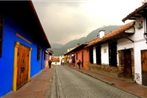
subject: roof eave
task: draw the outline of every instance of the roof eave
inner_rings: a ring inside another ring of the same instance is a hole
[[[144,3],[143,5],[135,10],[124,18],[121,20],[124,22],[129,19],[132,20],[134,20],[139,17],[142,17],[145,12],[147,12],[147,3]]]
[[[82,44],[76,47],[70,51],[64,54],[65,55],[71,54],[77,52],[78,51],[87,45],[88,44]]]

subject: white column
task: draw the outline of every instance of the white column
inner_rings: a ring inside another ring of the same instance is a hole
[[[96,64],[96,47],[93,47],[93,64]]]

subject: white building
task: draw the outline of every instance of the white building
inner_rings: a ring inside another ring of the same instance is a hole
[[[96,64],[100,64],[108,66],[116,67],[120,65],[119,64],[118,62],[119,62],[117,54],[118,49],[117,51],[117,49],[121,48],[121,45],[117,45],[118,42],[117,41],[122,38],[126,39],[126,37],[130,36],[128,35],[132,35],[132,31],[134,35],[134,29],[132,29],[134,25],[133,21],[132,23],[129,23],[118,28],[112,31],[107,33],[107,34],[100,38],[95,39],[88,43],[91,45],[89,45],[90,49],[90,58],[92,58],[91,63]],[[128,39],[126,40],[130,42],[130,39]]]
[[[147,86],[147,13],[147,3],[144,3],[144,4],[133,12],[123,19],[123,21],[130,20],[134,20],[134,22],[129,23],[118,28],[108,33],[101,38],[99,38],[92,40],[89,46],[90,48],[90,58],[92,58],[91,63],[95,64],[99,64],[111,66],[115,66],[115,67],[119,66],[123,68],[122,72],[123,76],[133,78],[138,84],[142,84]]]
[[[123,21],[130,20],[135,20],[135,33],[131,38],[134,42],[134,43],[130,45],[128,43],[126,46],[127,48],[131,48],[135,50],[133,50],[134,60],[134,64],[135,72],[134,70],[135,76],[135,81],[140,84],[146,85],[147,87],[147,44],[145,38],[146,38],[145,36],[147,33],[147,13],[146,15],[147,11],[147,3],[145,3],[140,7],[138,8],[123,19]],[[127,42],[125,41],[121,41],[122,45],[124,43],[122,42]]]

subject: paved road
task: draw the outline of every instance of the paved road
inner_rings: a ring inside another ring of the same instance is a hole
[[[55,66],[54,76],[53,82],[54,80],[53,84],[51,96],[51,98],[140,98],[138,97],[133,95],[119,89],[105,83],[101,81],[95,79],[91,77],[79,72],[68,67],[59,66]]]

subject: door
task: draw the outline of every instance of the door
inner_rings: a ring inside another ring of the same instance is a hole
[[[143,50],[141,51],[141,55],[142,69],[142,84],[146,86],[147,86],[147,50]]]
[[[126,49],[128,50],[124,50],[124,75],[127,77],[132,77],[132,64],[131,53],[131,49]]]
[[[17,59],[17,89],[18,89],[24,85],[28,80],[29,68],[29,48],[26,47],[22,45],[20,45],[18,46]]]

